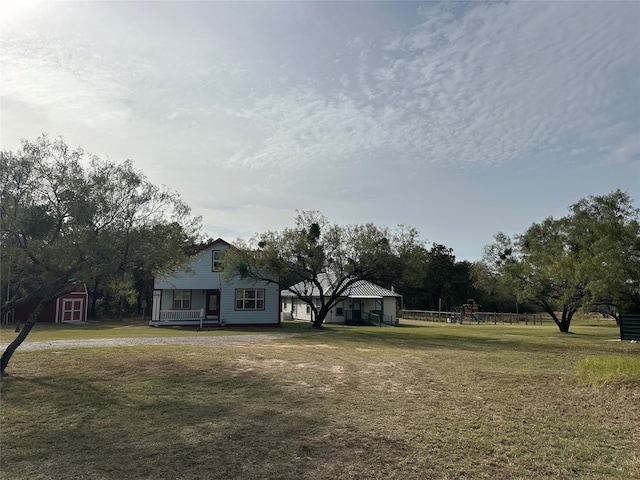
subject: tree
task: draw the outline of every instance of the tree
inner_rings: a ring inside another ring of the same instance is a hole
[[[423,285],[427,296],[427,302],[426,307],[431,310],[438,309],[443,300],[451,309],[455,303],[452,288],[452,282],[454,277],[455,259],[452,249],[440,244],[434,243],[428,253],[428,258]]]
[[[451,283],[451,296],[453,300],[453,304],[458,306],[462,304],[469,298],[476,298],[476,290],[473,283],[472,272],[472,264],[467,261],[456,261],[453,268]]]
[[[317,211],[299,212],[295,220],[295,226],[278,232],[271,231],[258,235],[248,242],[239,241],[227,253],[225,259],[225,275],[229,277],[238,276],[242,278],[278,284],[281,289],[287,289],[308,305],[313,313],[313,327],[321,328],[327,314],[348,291],[351,286],[360,279],[370,280],[384,268],[389,266],[388,260],[394,255],[388,230],[371,224],[339,226],[331,223]],[[314,298],[319,298],[319,306],[314,302]]]
[[[570,243],[569,247],[579,258],[578,273],[585,281],[589,294],[587,308],[611,315],[618,321],[620,311],[629,310],[640,311],[640,210],[633,207],[632,201],[628,194],[617,190],[608,195],[588,197],[571,206],[571,223],[569,227]]]
[[[606,305],[613,313],[633,305],[640,305],[640,271],[639,210],[633,207],[629,194],[617,190],[608,195],[588,197],[571,206],[569,215],[558,219],[550,217],[538,224],[534,223],[523,234],[517,235],[512,239],[501,233],[496,235],[494,244],[485,249],[485,260],[498,269],[507,285],[515,292],[519,301],[530,300],[549,314],[562,332],[568,333],[573,315],[580,309],[592,309],[594,305]]]
[[[502,281],[500,272],[492,268],[486,263],[482,261],[478,261],[473,263],[470,268],[470,272],[475,292],[475,299],[482,306],[485,311],[506,312],[513,312],[516,304],[516,295],[512,293]]]
[[[19,334],[2,355],[0,371],[4,372],[12,355],[32,329],[41,310],[67,291],[71,280],[78,280],[90,285],[97,285],[109,278],[123,292],[130,291],[134,277],[164,269],[178,268],[186,257],[186,252],[197,239],[200,219],[190,217],[190,211],[175,192],[155,187],[128,162],[118,165],[87,155],[80,149],[70,150],[61,138],[53,141],[44,135],[33,142],[24,140],[20,151],[0,153],[0,229],[2,281],[0,286],[3,294],[7,292],[1,306],[3,315],[21,302],[34,298],[39,298],[38,305],[28,318]]]
[[[425,278],[430,257],[424,242],[420,239],[419,232],[414,228],[401,225],[394,236],[393,243],[399,269],[397,277],[390,283],[396,285],[398,289],[403,295],[403,301],[406,307],[413,309],[422,308],[426,306],[428,302],[425,288]]]

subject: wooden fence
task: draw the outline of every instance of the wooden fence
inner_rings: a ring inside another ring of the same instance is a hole
[[[466,315],[460,312],[431,311],[417,310],[402,310],[402,319],[429,321],[452,323],[474,323],[509,324],[542,325],[544,314],[520,313],[479,312]]]

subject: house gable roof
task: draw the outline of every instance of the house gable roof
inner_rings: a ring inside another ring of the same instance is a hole
[[[210,241],[195,248],[190,254],[190,256],[196,255],[206,250],[215,246],[218,246],[222,248],[230,247],[230,244],[221,238]]]

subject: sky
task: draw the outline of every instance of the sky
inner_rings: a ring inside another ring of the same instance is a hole
[[[18,151],[22,139],[34,140],[43,133],[64,139],[68,145],[116,162],[128,159],[154,183],[175,190],[201,219],[206,236],[230,241],[292,226],[297,211],[318,210],[334,223],[415,227],[424,241],[452,247],[456,260],[478,261],[496,233],[517,234],[548,217],[564,217],[570,205],[590,195],[604,195],[621,188],[640,206],[640,2],[531,1],[527,2],[345,2],[69,1],[4,0],[0,5],[0,149]]]

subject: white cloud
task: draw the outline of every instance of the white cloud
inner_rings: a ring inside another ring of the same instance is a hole
[[[639,186],[640,184],[640,131],[628,135],[626,138],[622,138],[619,144],[613,146],[604,158],[604,164],[607,165],[628,162],[635,164],[637,168],[637,178]]]

